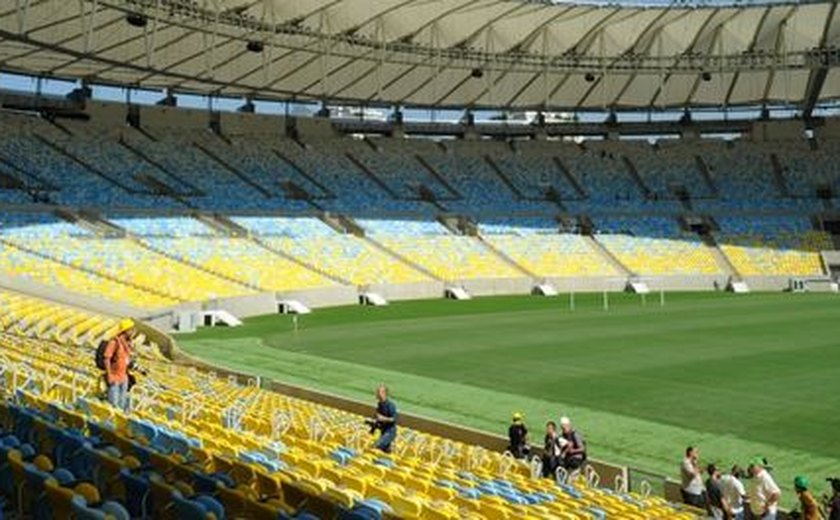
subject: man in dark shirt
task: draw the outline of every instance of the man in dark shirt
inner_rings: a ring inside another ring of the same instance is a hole
[[[711,517],[717,520],[723,520],[724,516],[724,511],[722,497],[722,490],[720,482],[721,474],[714,464],[709,464],[707,467],[708,478],[705,483],[705,487],[708,507],[708,511]]]
[[[515,458],[520,459],[528,456],[530,450],[528,444],[528,431],[523,421],[523,416],[520,412],[513,413],[512,423],[509,428],[508,432],[509,440],[509,445],[508,450]]]
[[[562,432],[561,436],[566,442],[563,448],[562,455],[562,466],[568,470],[575,470],[580,468],[587,459],[585,442],[582,436],[577,431],[573,429],[570,419],[567,417],[561,417],[560,422]]]
[[[395,405],[392,401],[388,399],[388,391],[386,385],[382,384],[376,390],[377,402],[376,415],[372,422],[374,430],[379,429],[381,434],[374,446],[378,449],[386,453],[390,453],[392,444],[396,437],[397,431],[397,410]]]
[[[546,478],[552,478],[561,462],[561,438],[557,432],[555,421],[549,421],[546,425],[546,433],[544,439],[544,448],[542,462],[542,476]]]

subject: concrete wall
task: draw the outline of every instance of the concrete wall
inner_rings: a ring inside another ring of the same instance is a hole
[[[755,122],[750,135],[753,141],[759,142],[764,141],[786,141],[805,140],[804,134],[805,126],[803,121],[799,120],[790,120],[788,121],[779,121]]]
[[[840,266],[840,251],[824,251],[821,253],[824,263],[827,267],[831,265]]]
[[[338,135],[335,131],[330,120],[328,119],[316,117],[302,117],[295,120],[296,127],[302,140],[306,141],[310,139],[316,140],[328,137],[337,137]]]
[[[206,310],[225,310],[240,318],[277,313],[277,299],[275,293],[262,293],[256,294],[217,299],[206,302],[202,307]]]
[[[419,282],[417,283],[388,285],[388,284],[370,286],[368,290],[382,295],[387,301],[396,301],[418,299],[431,299],[443,297],[445,285],[443,282]]]
[[[728,277],[723,275],[717,276],[699,275],[697,276],[666,276],[645,278],[641,276],[640,281],[644,281],[653,292],[663,289],[667,291],[708,291],[715,290],[715,281],[720,289],[725,288]],[[603,291],[618,292],[625,290],[628,277],[576,277],[564,278],[554,277],[545,280],[553,285],[561,292],[599,292]]]
[[[90,118],[90,122],[99,126],[106,126],[118,128],[126,124],[127,106],[121,103],[112,103],[92,101],[88,100],[85,105],[85,112]]]
[[[789,285],[790,276],[745,276],[744,279],[751,291],[781,291],[787,289]]]
[[[189,131],[208,131],[209,121],[209,112],[205,110],[163,106],[147,106],[145,105],[140,108],[140,119],[142,127],[157,128],[168,128]]]
[[[486,296],[516,294],[529,294],[533,288],[534,284],[532,279],[523,277],[523,278],[476,279],[463,281],[461,285],[473,296]]]
[[[251,135],[265,135],[275,137],[281,137],[285,135],[285,118],[278,116],[261,115],[255,114],[221,112],[219,115],[222,132],[226,135],[236,137]]]
[[[355,287],[341,286],[336,286],[300,291],[291,291],[277,294],[278,299],[295,299],[300,301],[310,308],[314,309],[328,307],[358,304],[358,292]]]

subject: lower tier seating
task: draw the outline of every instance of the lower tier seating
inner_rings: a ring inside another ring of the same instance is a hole
[[[706,245],[693,236],[686,236],[670,238],[639,237],[620,234],[598,236],[598,240],[624,265],[634,273],[644,275],[694,275],[701,274],[710,275],[721,274],[720,268]]]
[[[393,453],[386,454],[370,449],[372,438],[360,416],[260,388],[251,381],[238,381],[169,362],[144,350],[137,363],[146,371],[131,392],[131,413],[120,412],[101,401],[101,377],[93,362],[94,348],[23,335],[10,326],[0,332],[0,396],[0,490],[21,514],[38,514],[37,518],[212,518],[308,518],[332,518],[343,513],[348,518],[545,518],[577,519],[614,517],[630,519],[695,518],[694,513],[655,497],[597,488],[595,479],[559,482],[534,478],[528,464],[488,450],[402,427]]]
[[[822,276],[824,272],[819,251],[833,249],[830,236],[821,232],[807,232],[803,234],[783,234],[772,237],[757,235],[726,235],[719,238],[721,248],[742,275],[812,276]]]
[[[528,270],[539,276],[552,277],[600,276],[614,276],[618,274],[580,235],[564,234],[530,234],[524,235],[496,234],[483,237],[491,244]]]

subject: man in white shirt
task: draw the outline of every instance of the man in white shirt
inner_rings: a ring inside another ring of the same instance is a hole
[[[680,467],[681,479],[681,492],[684,503],[702,509],[706,509],[706,499],[704,495],[704,486],[701,469],[699,463],[699,449],[693,446],[689,446],[686,450],[684,458]]]
[[[745,515],[744,508],[744,500],[746,497],[746,490],[741,480],[744,474],[742,469],[738,465],[734,466],[729,474],[722,475],[720,479],[720,484],[722,492],[722,501],[727,520],[744,520]]]
[[[766,469],[764,460],[760,458],[756,458],[751,462],[750,471],[753,477],[750,485],[749,496],[750,507],[754,518],[764,520],[777,520],[778,504],[780,497],[780,489],[775,482],[772,476]]]

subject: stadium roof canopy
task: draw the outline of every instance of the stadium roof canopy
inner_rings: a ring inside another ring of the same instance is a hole
[[[807,107],[840,97],[840,52],[840,16],[836,1],[792,4],[688,5],[667,6],[599,5],[517,0],[18,0],[3,2],[0,13],[0,69],[107,83],[224,95],[308,99],[416,106],[490,107],[567,109],[725,106],[786,103]]]

